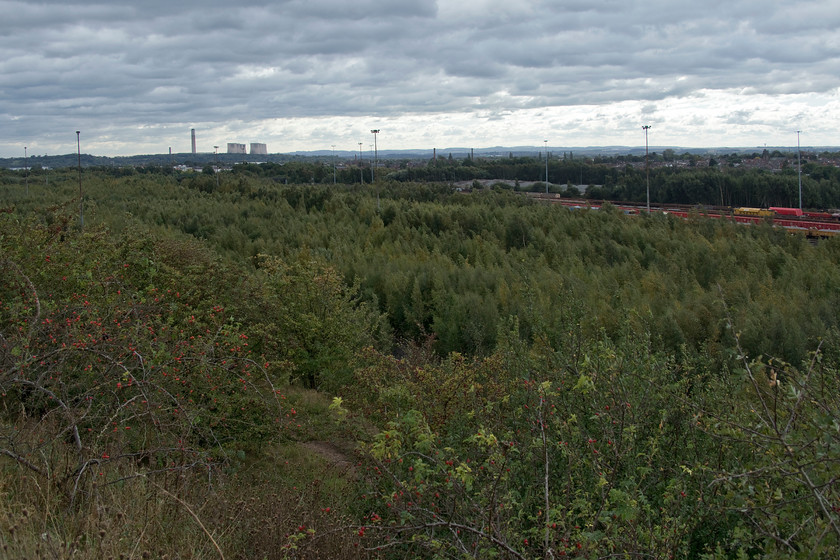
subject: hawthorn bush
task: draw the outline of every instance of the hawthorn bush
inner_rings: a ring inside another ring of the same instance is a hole
[[[3,480],[24,478],[47,495],[39,514],[58,507],[84,520],[85,512],[102,508],[117,487],[124,496],[150,493],[176,504],[208,497],[193,486],[203,480],[212,484],[235,461],[271,442],[290,437],[299,423],[280,389],[284,373],[250,350],[248,334],[226,309],[228,290],[215,290],[211,279],[192,276],[191,267],[202,268],[199,250],[177,270],[165,262],[178,245],[170,241],[157,249],[149,235],[115,240],[101,229],[81,233],[5,215],[0,216],[0,430]],[[57,536],[61,522],[54,518],[46,525],[55,550],[90,548],[90,543],[74,542],[73,534]],[[143,517],[164,519],[154,498]],[[26,488],[17,487],[15,495],[26,496]],[[217,280],[227,276],[218,270]]]

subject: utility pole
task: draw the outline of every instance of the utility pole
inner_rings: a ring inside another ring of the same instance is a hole
[[[25,189],[27,198],[29,193],[28,188],[28,182],[29,168],[28,163],[27,148],[25,145],[24,149],[25,153]]]
[[[649,174],[648,151],[648,131],[651,127],[651,125],[643,125],[642,127],[645,132],[645,144],[646,148],[645,157],[646,177],[647,189],[647,212],[650,213],[650,191]]]
[[[334,186],[336,183],[336,162],[335,149],[335,145],[330,146],[332,147],[333,164]]]

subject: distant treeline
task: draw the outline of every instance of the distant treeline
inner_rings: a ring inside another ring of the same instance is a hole
[[[77,153],[71,153],[59,155],[32,155],[27,158],[22,157],[12,158],[0,158],[0,168],[11,169],[23,169],[28,167],[33,170],[39,170],[45,168],[55,169],[78,166],[80,158],[82,168],[100,167],[105,168],[144,168],[149,167],[169,170],[176,166],[200,167],[217,163],[224,166],[250,162],[284,162],[302,159],[314,159],[286,154],[274,154],[262,155],[201,152],[194,154],[188,153],[154,154],[110,157],[106,156],[98,156],[82,153],[80,157]]]
[[[720,156],[711,160],[692,155],[678,156],[666,153],[650,156],[650,201],[657,204],[688,204],[734,206],[799,206],[799,183],[795,157],[791,160],[791,154],[768,154],[764,157],[788,157],[780,171],[739,167],[742,161],[761,156],[761,154]],[[375,170],[377,178],[398,182],[439,182],[450,183],[472,181],[475,187],[486,185],[526,191],[518,182],[529,183],[527,190],[545,191],[545,158],[519,157],[483,159],[441,157],[421,164],[409,161],[394,162]],[[621,156],[606,158],[575,158],[568,154],[561,158],[550,158],[548,164],[549,192],[593,199],[644,202],[647,196],[647,177],[643,156]],[[346,166],[334,169],[325,162],[294,161],[283,164],[246,164],[234,166],[232,173],[246,177],[263,177],[287,184],[369,183],[372,175],[370,167]],[[816,154],[806,154],[802,164],[802,197],[805,208],[840,208],[840,167],[820,162]],[[667,165],[678,157],[686,166]],[[824,160],[831,154],[822,154]],[[210,182],[205,186],[212,190]]]
[[[549,192],[598,200],[644,202],[647,198],[647,179],[649,170],[651,202],[655,204],[691,204],[715,206],[799,206],[799,178],[796,154],[776,152],[720,155],[710,158],[687,153],[680,155],[666,149],[662,154],[651,153],[647,167],[644,156],[630,155],[589,158],[576,157],[571,152],[549,157],[547,166],[544,154],[534,157],[466,158],[458,159],[450,155],[429,160],[390,160],[373,169],[366,159],[360,166],[357,160],[339,162],[337,158],[311,158],[281,159],[259,163],[241,163],[242,154],[198,154],[186,165],[203,171],[173,169],[166,156],[154,156],[162,161],[134,166],[127,157],[125,165],[116,165],[108,158],[82,157],[82,167],[116,177],[144,174],[170,174],[202,191],[211,192],[217,188],[216,171],[224,168],[243,181],[252,178],[268,179],[280,184],[369,184],[373,181],[445,183],[468,183],[473,187],[539,191],[544,193],[547,167]],[[826,209],[840,208],[840,154],[807,152],[802,154],[802,203],[805,208]],[[41,158],[30,158],[30,169],[5,172],[0,181],[8,185],[49,181],[49,175],[58,171],[40,165]],[[51,156],[66,171],[77,165],[77,155]],[[777,171],[753,164],[757,161],[768,162],[775,160]]]

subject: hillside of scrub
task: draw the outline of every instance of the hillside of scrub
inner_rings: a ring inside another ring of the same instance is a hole
[[[0,467],[2,550],[10,557],[328,558],[355,557],[501,558],[602,557],[749,558],[836,557],[840,535],[837,320],[840,247],[835,239],[818,244],[766,227],[747,228],[697,217],[684,221],[661,215],[628,217],[612,209],[574,211],[539,205],[502,190],[459,194],[442,185],[384,183],[371,187],[285,185],[225,173],[215,176],[130,175],[88,170],[84,178],[84,228],[79,228],[78,178],[56,172],[51,185],[0,193]]]

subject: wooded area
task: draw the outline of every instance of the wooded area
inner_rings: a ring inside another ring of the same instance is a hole
[[[811,245],[804,237],[773,228],[659,214],[627,216],[608,205],[597,211],[539,204],[501,186],[462,193],[445,183],[381,180],[373,185],[292,184],[313,170],[289,163],[237,166],[231,172],[179,174],[161,170],[84,169],[84,229],[79,228],[79,178],[74,168],[24,178],[19,171],[0,174],[0,469],[2,545],[8,557],[333,558],[351,557],[506,558],[792,558],[835,557],[840,547],[838,345],[840,242],[833,238]],[[650,174],[660,200],[785,206],[797,176],[754,171],[660,168]],[[554,172],[594,173],[585,180],[624,200],[636,200],[643,171],[560,160]],[[545,162],[447,162],[426,169],[503,179],[522,179]],[[839,207],[836,171],[808,163],[808,206]],[[327,441],[344,459],[329,461],[300,444]]]

